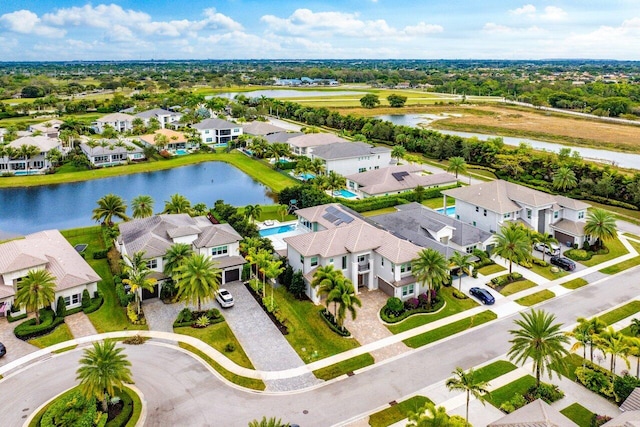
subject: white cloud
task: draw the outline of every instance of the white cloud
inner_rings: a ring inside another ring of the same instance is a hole
[[[429,24],[423,23],[425,22],[421,22],[414,26],[408,26],[404,28],[404,33],[410,36],[415,36],[431,34],[437,33],[441,33],[445,30],[441,25]]]
[[[40,18],[34,13],[28,10],[21,10],[10,13],[7,13],[0,16],[0,23],[10,31],[22,34],[32,34],[45,37],[62,37],[66,34],[65,30],[56,28],[43,24]]]
[[[536,12],[536,8],[534,5],[530,4],[526,4],[519,8],[512,10],[508,11],[512,14],[517,15],[525,15],[530,16],[535,14]]]
[[[558,7],[552,6],[548,6],[544,8],[544,13],[540,15],[540,18],[547,21],[561,21],[567,18],[568,14],[562,9]]]
[[[507,26],[502,25],[491,22],[487,23],[483,26],[483,31],[491,34],[500,33],[509,33],[513,31],[513,29]]]

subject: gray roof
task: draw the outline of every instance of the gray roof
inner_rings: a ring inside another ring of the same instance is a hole
[[[555,196],[557,202],[560,206],[569,208],[573,210],[585,210],[592,206],[588,204],[579,200],[573,199],[560,195]]]
[[[278,132],[266,135],[265,134],[265,139],[270,143],[287,143],[291,139],[305,134],[301,132],[289,132],[281,131],[283,132]]]
[[[275,126],[269,123],[257,121],[253,121],[253,122],[243,125],[243,133],[254,135],[258,135],[262,136],[286,131],[285,129]]]
[[[636,387],[620,406],[621,411],[635,411],[640,410],[640,387]]]
[[[135,117],[146,119],[152,118],[165,115],[173,116],[178,115],[174,112],[173,112],[160,108],[156,108],[148,110],[135,114]]]
[[[640,410],[634,410],[625,412],[617,416],[611,420],[602,425],[602,427],[640,427]]]
[[[488,427],[578,427],[578,425],[566,417],[541,399],[538,399],[488,425]]]
[[[330,160],[352,158],[366,156],[381,153],[391,152],[391,149],[384,147],[377,147],[361,142],[350,142],[338,142],[326,145],[315,147],[312,152],[313,156],[326,160]]]
[[[409,164],[400,166],[390,166],[388,167],[345,176],[346,179],[357,183],[360,191],[370,195],[375,195],[400,191],[412,190],[418,186],[427,187],[451,183],[452,184],[456,183],[457,179],[452,175],[447,173],[440,173],[423,175],[424,167]]]
[[[289,139],[287,142],[292,146],[303,148],[310,147],[318,147],[324,145],[332,144],[338,142],[349,142],[344,139],[330,133],[312,133],[308,134],[303,134]]]
[[[584,222],[578,222],[566,219],[561,220],[550,225],[552,228],[576,237],[584,236],[584,226],[587,224]]]
[[[108,139],[109,144],[106,148],[99,145],[93,148],[92,148],[85,142],[81,143],[80,147],[84,154],[88,156],[95,156],[116,154],[125,153],[142,153],[143,149],[127,140],[120,140],[126,145],[122,147],[115,145],[119,141],[116,139]],[[134,148],[127,152],[126,146]]]
[[[191,127],[199,130],[214,129],[225,129],[236,128],[240,127],[240,125],[224,120],[216,118],[210,118],[202,121],[193,125]]]

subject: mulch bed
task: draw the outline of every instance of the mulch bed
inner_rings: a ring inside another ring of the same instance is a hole
[[[278,320],[273,313],[269,312],[262,302],[262,296],[254,291],[249,284],[250,283],[245,283],[246,288],[248,289],[250,293],[258,303],[263,310],[268,316],[274,324],[283,335],[288,335],[289,332],[287,327]]]

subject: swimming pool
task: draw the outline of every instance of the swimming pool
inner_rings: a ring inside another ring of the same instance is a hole
[[[309,180],[315,178],[315,175],[310,173],[303,173],[305,174],[300,174],[298,177],[303,180]]]
[[[436,211],[442,214],[444,211],[446,215],[450,217],[455,217],[455,206],[448,206],[446,209],[446,213],[445,210],[442,208],[440,208],[436,209]]]
[[[280,226],[267,228],[260,230],[259,231],[259,235],[262,237],[270,236],[278,234],[286,233],[292,231],[296,229],[296,224],[288,224],[290,225],[286,225]]]
[[[177,149],[176,152],[177,155],[184,155],[188,154],[188,151],[185,149]]]
[[[350,191],[344,189],[340,189],[339,191],[334,192],[334,195],[337,196],[347,198],[352,198],[357,197],[357,194],[354,193]]]

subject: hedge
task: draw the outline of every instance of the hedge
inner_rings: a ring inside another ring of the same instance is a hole
[[[357,200],[344,199],[340,198],[338,202],[357,212],[364,212],[391,207],[416,201],[415,192],[405,192],[405,193],[389,195],[390,196],[373,197]],[[423,199],[430,199],[438,197],[442,197],[441,191],[459,187],[458,185],[444,187],[427,189],[426,188],[423,194]]]
[[[322,309],[319,313],[322,318],[327,324],[330,328],[332,330],[341,336],[346,337],[350,337],[351,333],[343,326],[342,327],[338,326],[332,313],[325,309]]]
[[[89,314],[94,312],[98,310],[101,306],[102,305],[104,300],[102,296],[100,294],[99,296],[90,300],[90,304],[86,307],[82,308],[85,314]]]
[[[93,259],[103,259],[107,258],[108,250],[109,249],[105,249],[103,250],[95,251],[93,254]]]
[[[504,286],[519,280],[523,278],[523,277],[520,273],[516,272],[512,272],[511,274],[506,274],[501,276],[495,277],[491,279],[491,283],[497,287]]]
[[[391,316],[391,314],[385,305],[380,311],[380,316],[383,321],[387,323],[397,323],[415,314],[427,314],[435,312],[439,310],[444,306],[445,302],[443,298],[439,298],[432,302],[432,306],[428,308],[419,307],[411,310],[407,310],[400,314]]]
[[[9,323],[24,319],[28,317],[28,314],[26,313],[21,314],[16,316],[12,316],[11,313],[8,313],[7,318]]]
[[[129,391],[125,389],[115,391],[116,395],[120,398],[123,405],[122,411],[115,417],[111,420],[106,423],[106,427],[125,427],[129,420],[130,420],[133,413],[133,400],[129,393]]]
[[[173,324],[173,328],[182,327],[190,327],[194,325],[199,317],[203,315],[207,316],[211,325],[219,323],[224,322],[224,318],[218,309],[214,308],[204,311],[200,312],[192,311],[188,308],[184,308],[184,309],[180,311],[176,319]]]
[[[578,261],[586,261],[591,259],[593,254],[592,252],[584,250],[585,249],[571,249],[566,251],[565,251],[563,255],[568,258]]]
[[[55,313],[50,308],[40,310],[40,324],[36,326],[36,319],[31,319],[24,322],[19,325],[13,330],[16,337],[25,341],[37,337],[45,335],[53,331],[58,326],[64,323],[64,318],[59,317],[55,317]]]

